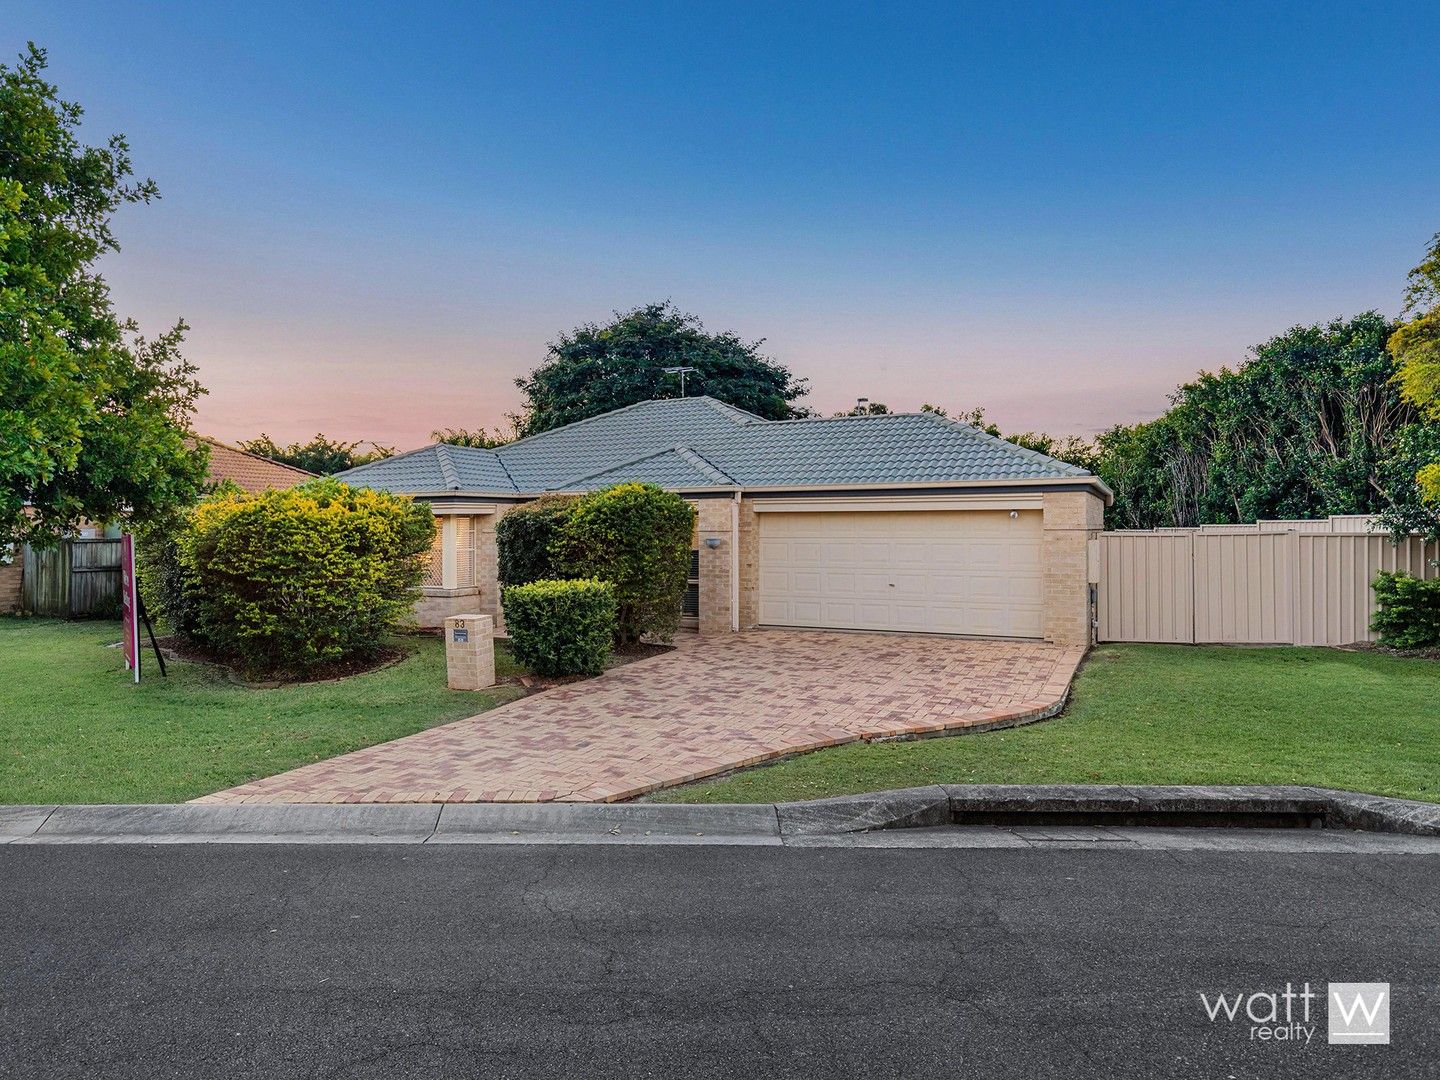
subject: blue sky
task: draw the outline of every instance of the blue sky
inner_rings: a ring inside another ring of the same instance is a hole
[[[193,326],[188,350],[209,388],[200,427],[223,438],[331,434],[414,447],[436,426],[492,426],[519,402],[511,380],[537,363],[557,331],[665,296],[717,329],[734,330],[812,381],[811,405],[832,412],[862,395],[902,408],[982,405],[1007,429],[1081,433],[1157,415],[1174,385],[1199,370],[1242,361],[1247,347],[1293,325],[1371,309],[1396,313],[1405,273],[1440,226],[1440,8],[1428,5],[939,5],[130,4],[11,1],[0,16],[7,55],[32,38],[51,51],[51,79],[87,109],[87,135],[127,132],[140,170],[160,182],[162,202],[121,214],[122,252],[105,264],[119,306],[153,332],[182,314]]]

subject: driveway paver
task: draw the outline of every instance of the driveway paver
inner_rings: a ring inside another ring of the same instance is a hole
[[[298,802],[466,802],[614,801],[795,753],[866,739],[1014,725],[1058,710],[1085,650],[1036,642],[795,631],[754,631],[693,641],[671,653],[622,666],[592,680],[557,687],[457,722],[202,797],[201,803]]]

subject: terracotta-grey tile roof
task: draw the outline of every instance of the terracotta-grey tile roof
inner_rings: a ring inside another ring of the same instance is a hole
[[[714,438],[765,420],[708,397],[647,401],[521,440],[498,449],[497,456],[521,490],[544,490],[572,478],[616,466],[680,444],[699,450]]]
[[[644,480],[674,489],[894,484],[1069,479],[1090,476],[1084,470],[994,437],[965,424],[927,413],[771,422],[709,398],[649,400],[492,450],[438,445],[383,460],[341,474],[347,481],[409,493],[454,491],[531,495],[550,490],[587,490],[627,480]]]
[[[313,473],[238,449],[205,436],[198,436],[189,440],[193,446],[197,441],[207,445],[209,453],[207,480],[211,484],[229,480],[248,493],[255,494],[271,489],[281,490],[293,487],[316,478]]]
[[[927,412],[773,422],[754,425],[704,446],[707,458],[742,486],[886,483],[1064,478],[1088,475],[1084,470],[989,435],[973,427]]]
[[[565,491],[595,490],[618,483],[640,481],[675,490],[737,486],[735,480],[686,447],[677,446],[596,473],[574,478],[552,485],[554,490]]]

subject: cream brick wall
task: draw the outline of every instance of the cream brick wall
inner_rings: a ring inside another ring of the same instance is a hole
[[[424,629],[437,629],[442,627],[446,619],[461,614],[475,613],[480,606],[482,594],[479,590],[471,588],[451,591],[432,589],[424,591],[412,607],[412,616],[417,627]]]
[[[1043,627],[1045,640],[1058,644],[1088,646],[1093,641],[1087,577],[1087,541],[1103,527],[1103,506],[1101,498],[1087,491],[1046,492],[1043,497]]]

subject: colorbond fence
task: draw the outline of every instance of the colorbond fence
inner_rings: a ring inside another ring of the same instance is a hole
[[[1098,639],[1102,641],[1257,644],[1337,645],[1374,639],[1368,625],[1375,609],[1371,582],[1380,570],[1403,570],[1425,579],[1440,576],[1440,546],[1413,537],[1396,544],[1388,536],[1355,532],[1266,531],[1244,526],[1224,530],[1208,529],[1103,532],[1090,543],[1090,579],[1097,588]]]

